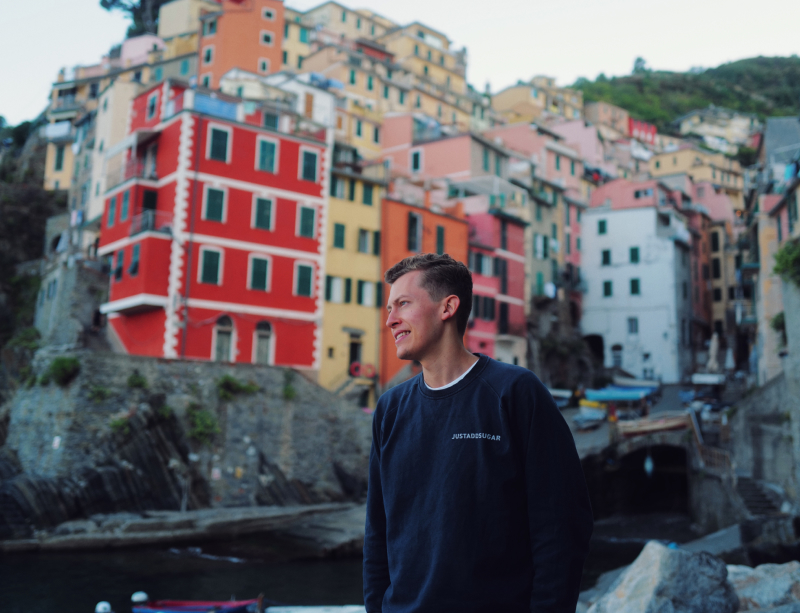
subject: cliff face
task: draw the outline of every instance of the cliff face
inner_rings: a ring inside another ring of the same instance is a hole
[[[98,513],[160,509],[302,504],[361,499],[365,495],[371,418],[290,370],[260,366],[171,361],[89,352],[73,355],[80,360],[80,374],[63,388],[54,382],[19,389],[0,410],[0,538],[24,537],[61,522]],[[41,380],[55,356],[39,352],[33,366]]]

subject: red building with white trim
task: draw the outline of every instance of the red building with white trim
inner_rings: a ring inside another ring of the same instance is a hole
[[[315,369],[319,366],[323,296],[321,282],[324,260],[323,240],[327,211],[327,189],[332,141],[331,132],[308,123],[286,109],[257,104],[168,80],[133,99],[127,138],[107,154],[110,169],[98,252],[111,262],[109,300],[101,308],[121,349],[128,353],[164,357],[264,363]]]

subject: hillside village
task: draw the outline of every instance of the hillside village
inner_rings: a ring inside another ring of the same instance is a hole
[[[467,83],[468,50],[452,48],[448,35],[420,22],[401,24],[381,15],[330,1],[301,13],[276,0],[173,0],[160,6],[156,32],[129,37],[94,64],[60,71],[41,123],[28,140],[40,142],[44,167],[43,189],[65,200],[67,212],[48,218],[43,259],[24,270],[41,279],[33,321],[42,345],[64,349],[87,348],[141,356],[291,366],[358,407],[371,407],[384,390],[417,372],[415,365],[398,360],[385,325],[383,271],[402,258],[418,252],[450,253],[473,271],[475,299],[465,342],[470,350],[533,369],[551,388],[601,387],[612,372],[674,384],[706,370],[740,371],[751,385],[763,385],[782,373],[783,303],[774,260],[779,249],[789,258],[800,233],[797,204],[800,128],[797,117],[766,117],[713,106],[674,117],[667,132],[606,101],[585,102],[581,90],[558,86],[553,78],[538,75],[494,93]],[[736,156],[751,150],[756,162],[743,168]]]

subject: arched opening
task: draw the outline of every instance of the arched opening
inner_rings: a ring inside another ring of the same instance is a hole
[[[268,365],[273,363],[273,355],[272,351],[274,335],[273,334],[272,325],[267,321],[261,321],[257,323],[255,331],[255,341],[254,362],[258,364]]]
[[[226,315],[222,315],[217,320],[215,328],[214,349],[214,360],[220,362],[229,362],[233,361],[232,357],[233,337],[234,328],[232,319]]]
[[[603,337],[599,335],[588,335],[584,337],[585,344],[589,347],[592,355],[598,363],[602,365],[604,361],[604,344]]]

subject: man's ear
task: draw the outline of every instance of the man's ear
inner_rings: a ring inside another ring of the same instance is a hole
[[[448,295],[443,301],[443,307],[442,311],[441,316],[442,321],[446,321],[454,317],[460,305],[460,298],[456,295]]]

